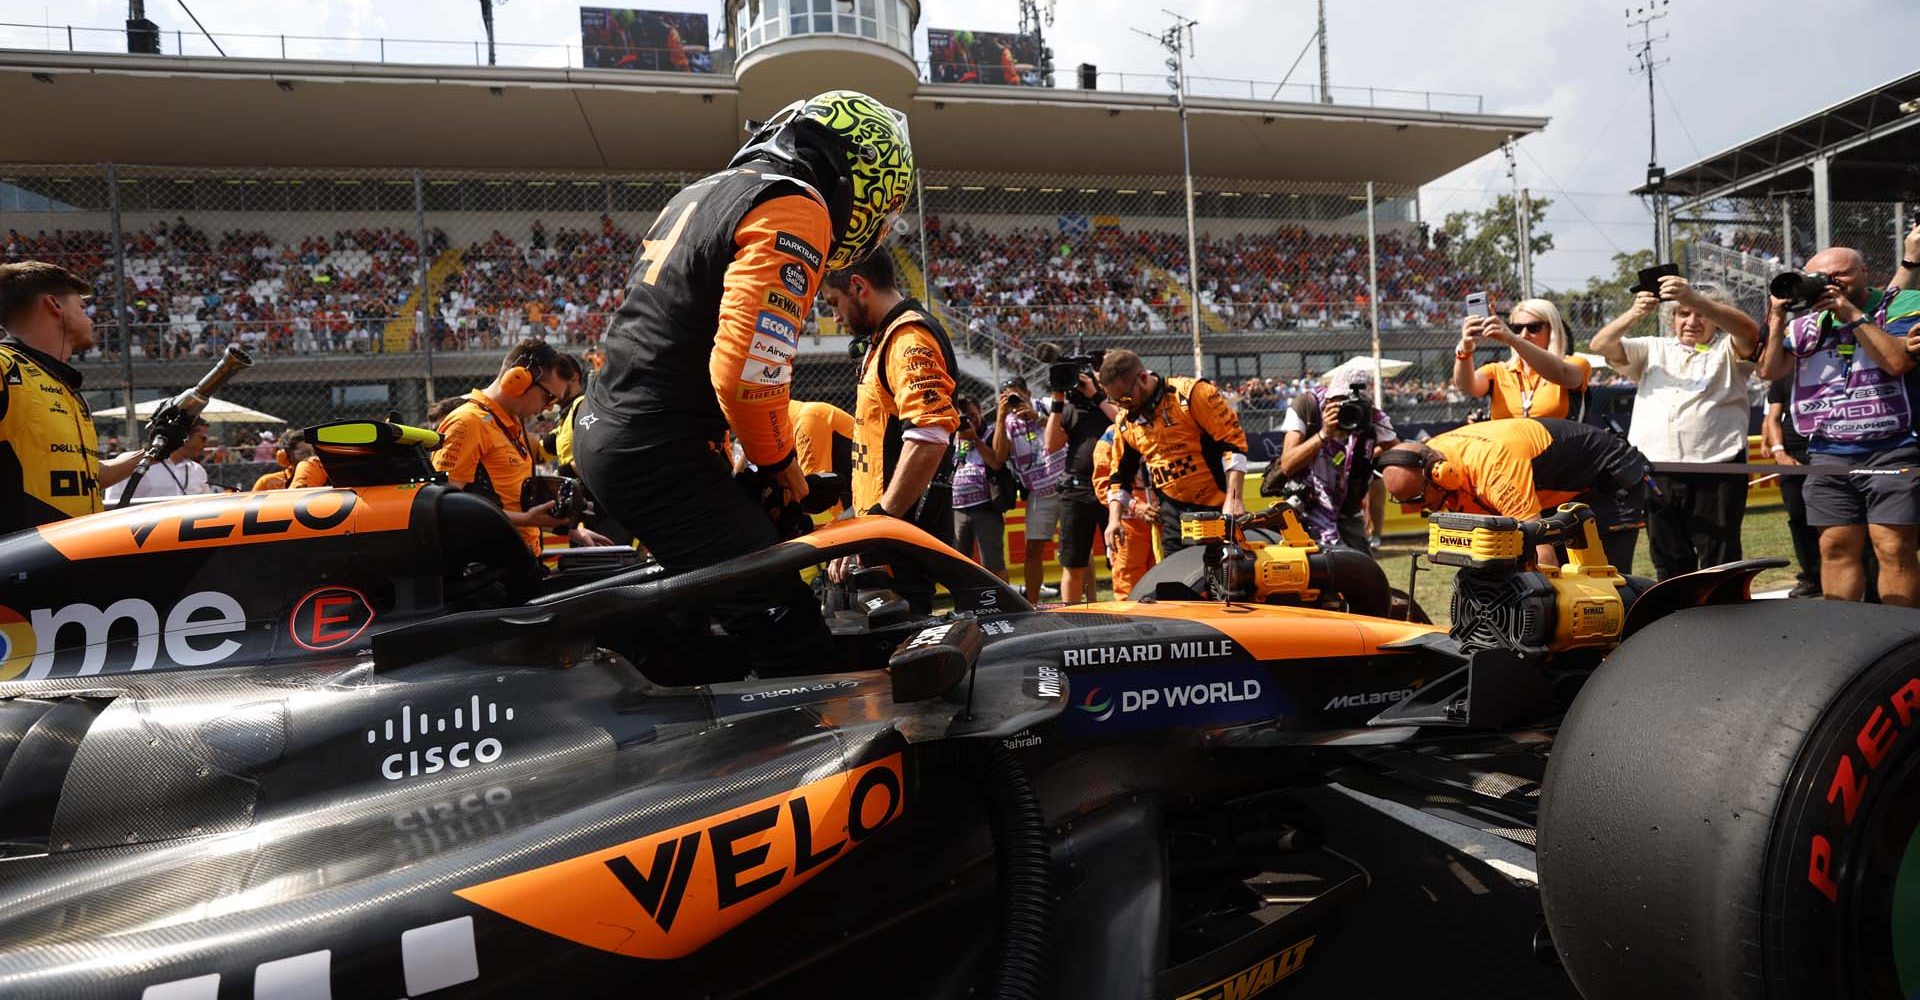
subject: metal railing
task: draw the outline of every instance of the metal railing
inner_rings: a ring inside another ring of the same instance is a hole
[[[488,45],[484,40],[445,40],[377,37],[373,38],[292,34],[204,33],[178,28],[159,32],[162,54],[181,56],[280,59],[423,65],[487,65]],[[1234,78],[1189,76],[1189,91],[1194,97],[1353,106],[1483,114],[1484,97],[1472,94],[1355,86],[1320,87],[1315,84]],[[578,69],[599,67],[625,60],[637,66],[670,66],[677,58],[670,50],[499,41],[493,47],[497,65],[524,68]],[[127,31],[122,28],[0,22],[0,49],[126,54]],[[1096,74],[1097,91],[1166,95],[1171,92],[1165,73],[1102,72]],[[731,73],[735,54],[727,48],[696,50],[690,64],[691,72]],[[1070,69],[1055,68],[1056,89],[1070,89],[1078,78]],[[934,81],[929,61],[916,63],[922,82]]]

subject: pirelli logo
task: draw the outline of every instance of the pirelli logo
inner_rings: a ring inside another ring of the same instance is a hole
[[[1317,938],[1310,936],[1233,975],[1194,991],[1181,995],[1177,1000],[1247,1000],[1260,995],[1300,970],[1304,964],[1306,954]]]

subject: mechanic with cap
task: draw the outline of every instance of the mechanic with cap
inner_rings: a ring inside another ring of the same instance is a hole
[[[434,469],[445,473],[451,486],[483,495],[499,505],[534,555],[541,554],[541,530],[567,528],[568,522],[551,514],[552,501],[522,511],[521,487],[534,472],[535,448],[523,423],[562,397],[574,362],[540,339],[521,340],[503,359],[499,373],[489,385],[474,390],[436,426],[443,443],[431,456]],[[606,545],[612,542],[583,528],[574,528],[571,536],[578,545]]]
[[[754,492],[737,484],[720,442],[730,430],[759,474],[776,478],[790,499],[806,496],[788,408],[792,363],[824,269],[849,266],[875,249],[914,187],[912,154],[903,116],[870,97],[851,91],[832,91],[790,104],[754,131],[726,169],[689,185],[671,199],[651,227],[605,337],[606,361],[574,423],[575,462],[599,503],[638,537],[669,572],[683,573],[769,547],[782,539]],[[833,651],[813,592],[796,573],[740,585],[731,598],[709,608],[727,632],[746,640],[753,667],[762,674],[817,672]]]
[[[1649,464],[1623,437],[1596,426],[1562,419],[1510,418],[1480,422],[1435,436],[1424,443],[1400,443],[1381,455],[1378,462],[1390,501],[1427,512],[1439,510],[1500,515],[1525,521],[1571,500],[1593,508],[1608,562],[1623,573],[1629,572],[1646,507]],[[1542,545],[1538,554],[1541,565],[1559,564],[1552,545]]]
[[[1245,513],[1242,485],[1247,467],[1247,440],[1236,413],[1209,380],[1178,376],[1161,376],[1147,369],[1133,351],[1115,350],[1106,353],[1098,378],[1108,398],[1122,409],[1116,428],[1114,468],[1106,484],[1109,513],[1104,537],[1109,550],[1122,544],[1124,518],[1136,476],[1144,465],[1152,487],[1159,497],[1159,530],[1163,558],[1185,547],[1181,537],[1180,514],[1210,511],[1239,517]]]
[[[94,326],[86,308],[93,291],[89,284],[57,265],[34,260],[0,265],[0,323],[6,335],[0,339],[0,535],[102,510],[101,488],[119,483],[129,476],[143,453],[134,449],[102,462],[91,414],[80,392],[83,377],[68,361],[73,354],[87,351],[94,344]],[[185,438],[183,426],[150,424],[147,433],[176,441]]]
[[[956,359],[945,330],[915,298],[903,296],[897,287],[893,257],[883,249],[825,277],[825,298],[840,320],[867,348],[861,361],[854,419],[853,472],[853,510],[858,514],[906,519],[948,545],[954,542],[952,504],[953,438],[960,421],[954,399]],[[934,583],[906,566],[892,566],[894,589],[918,612],[930,611]],[[845,560],[836,560],[829,577],[838,582],[849,568]]]

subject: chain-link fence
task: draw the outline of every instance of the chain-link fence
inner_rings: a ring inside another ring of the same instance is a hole
[[[1674,220],[1675,244],[1682,250],[1690,277],[1724,284],[1743,308],[1758,316],[1766,310],[1768,281],[1777,273],[1801,267],[1825,245],[1857,248],[1866,260],[1868,276],[1877,284],[1891,280],[1901,258],[1901,243],[1911,224],[1913,204],[1900,202],[1830,202],[1825,243],[1820,240],[1814,202],[1809,196],[1723,199],[1687,210]]]
[[[0,226],[7,258],[56,261],[95,282],[96,345],[76,357],[96,412],[160,398],[193,383],[227,344],[243,345],[257,361],[223,396],[258,413],[217,425],[216,479],[240,483],[268,455],[259,432],[393,412],[419,422],[432,402],[489,382],[507,346],[531,335],[590,356],[620,298],[643,232],[690,175],[499,174],[415,169],[252,170],[88,165],[0,167]],[[1277,431],[1288,400],[1312,379],[1378,346],[1399,373],[1385,383],[1389,411],[1404,424],[1457,423],[1475,406],[1448,386],[1461,298],[1474,290],[1513,300],[1514,265],[1480,235],[1421,223],[1414,191],[1366,184],[1280,184],[1198,179],[1195,198],[1198,295],[1189,276],[1184,183],[1177,177],[980,176],[930,172],[890,246],[908,291],[931,304],[959,347],[962,389],[986,402],[1007,375],[1038,377],[1055,356],[1126,346],[1163,372],[1186,374],[1199,367],[1237,400],[1250,431]],[[830,311],[815,309],[795,367],[794,396],[852,406],[857,362]],[[138,430],[103,418],[103,440]]]

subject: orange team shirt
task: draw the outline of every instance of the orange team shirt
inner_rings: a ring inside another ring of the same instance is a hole
[[[875,346],[884,348],[884,357],[875,362],[872,349],[864,362],[855,415],[853,491],[854,511],[863,513],[879,503],[893,470],[884,466],[887,429],[891,420],[898,420],[902,430],[931,429],[950,441],[960,421],[952,400],[956,382],[947,368],[938,338],[909,311],[881,335]],[[879,369],[883,364],[890,394],[882,391]]]
[[[1447,459],[1436,478],[1437,485],[1449,491],[1445,509],[1458,512],[1499,515],[1521,519],[1537,518],[1545,505],[1558,505],[1578,495],[1577,491],[1536,491],[1533,461],[1553,444],[1553,437],[1537,419],[1500,419],[1471,424],[1431,438],[1425,443]]]
[[[834,471],[832,457],[834,437],[852,439],[855,422],[851,414],[829,403],[797,400],[789,402],[789,411],[793,429],[796,457],[804,474],[809,475]]]
[[[795,439],[789,407],[791,373],[800,332],[813,301],[791,293],[782,280],[782,270],[797,264],[807,272],[806,288],[818,288],[825,250],[833,244],[827,208],[817,199],[803,194],[770,198],[748,210],[734,229],[735,257],[726,270],[714,345],[709,364],[710,381],[726,421],[750,462],[757,466],[773,465],[795,453]]]
[[[318,456],[305,459],[298,463],[292,474],[289,488],[306,488],[326,486],[330,484],[330,479]]]
[[[1478,373],[1490,379],[1490,418],[1498,420],[1512,417],[1567,418],[1570,412],[1571,402],[1569,391],[1536,372],[1522,372],[1516,360],[1480,365]],[[1586,359],[1573,355],[1565,359],[1581,371],[1580,391],[1586,390],[1593,369]]]
[[[274,472],[264,474],[257,478],[250,491],[256,492],[261,491],[285,489],[289,487],[292,473],[291,469],[281,469]]]
[[[503,510],[521,512],[521,487],[533,471],[533,458],[520,422],[495,408],[482,390],[476,389],[467,396],[472,402],[459,405],[443,419],[437,429],[444,439],[432,456],[433,467],[456,483],[471,484],[483,469]],[[516,528],[535,556],[541,551],[541,531],[535,526],[521,526]]]

